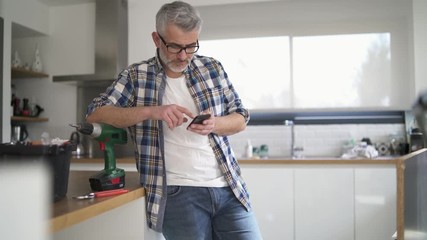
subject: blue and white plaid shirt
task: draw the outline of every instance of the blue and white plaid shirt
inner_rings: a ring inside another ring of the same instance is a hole
[[[161,233],[166,201],[166,175],[164,153],[164,145],[162,129],[162,121],[156,120],[146,120],[128,128],[134,143],[137,168],[140,174],[141,184],[146,188],[147,212],[147,220],[149,227]],[[157,56],[148,60],[131,65],[120,73],[117,80],[88,106],[88,114],[92,113],[96,108],[106,105],[112,105],[126,108],[140,106],[157,106],[162,105],[162,100],[165,90],[166,75]],[[250,113],[244,107],[220,62],[208,57],[195,55],[185,73],[186,82],[191,95],[195,102],[200,112],[210,109],[215,116],[223,116],[233,113],[240,113],[248,122]],[[221,136],[211,133],[209,136],[209,140],[224,177],[236,196],[249,212],[251,208],[245,182],[241,177],[240,168],[229,143],[227,136]]]

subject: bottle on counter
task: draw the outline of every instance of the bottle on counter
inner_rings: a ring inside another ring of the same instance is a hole
[[[245,157],[248,158],[248,159],[253,157],[253,147],[250,140],[247,140],[247,143],[245,147]]]
[[[269,152],[268,145],[264,144],[263,143],[260,147],[259,154],[260,158],[263,159],[268,159]]]

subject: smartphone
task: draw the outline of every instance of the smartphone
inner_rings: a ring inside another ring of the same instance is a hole
[[[202,124],[204,120],[209,119],[211,116],[211,114],[204,114],[196,116],[188,126],[192,125],[193,124]]]

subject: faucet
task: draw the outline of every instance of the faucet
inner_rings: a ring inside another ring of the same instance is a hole
[[[291,120],[285,120],[284,123],[285,126],[290,126],[291,128],[291,156],[293,159],[296,158],[295,153],[295,137],[294,126],[294,122]]]

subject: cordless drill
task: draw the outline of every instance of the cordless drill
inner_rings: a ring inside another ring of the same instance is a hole
[[[94,175],[89,178],[90,185],[93,191],[98,191],[109,190],[121,188],[125,187],[125,170],[116,167],[116,161],[114,153],[114,144],[127,144],[127,133],[125,129],[117,128],[107,124],[93,123],[80,123],[78,124],[69,126],[75,127],[78,132],[93,137],[97,141],[98,141],[101,149],[104,153],[104,162],[105,166],[103,170]]]

